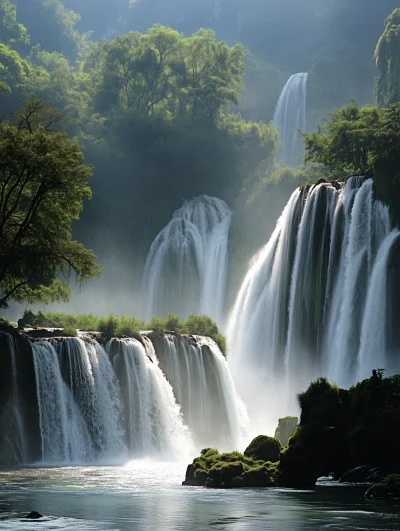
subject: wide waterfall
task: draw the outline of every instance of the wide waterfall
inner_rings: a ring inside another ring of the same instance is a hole
[[[201,196],[184,203],[183,207],[175,212],[171,221],[157,236],[150,249],[146,262],[143,280],[143,296],[146,317],[149,321],[154,315],[165,315],[170,311],[185,319],[191,314],[207,314],[220,324],[223,314],[227,273],[227,251],[228,237],[232,214],[225,202],[219,199],[206,196]]]
[[[190,336],[167,335],[155,337],[157,354],[160,360],[160,364],[175,392],[176,399],[181,406],[184,420],[192,432],[197,446],[201,448],[215,446],[222,450],[236,448],[243,446],[247,430],[247,413],[241,400],[237,394],[230,374],[226,360],[213,340],[198,336]]]
[[[299,73],[291,76],[285,86],[280,96],[275,112],[273,121],[278,130],[281,144],[279,154],[279,158],[287,164],[297,166],[301,161],[301,157],[303,153],[303,141],[299,130],[304,132],[306,128],[306,101],[307,73]]]
[[[108,463],[121,462],[131,458],[146,457],[189,461],[203,446],[217,446],[224,449],[241,448],[246,426],[246,411],[236,393],[226,360],[213,340],[198,336],[144,334],[137,338],[112,339],[107,342],[101,336],[81,333],[79,337],[35,339],[0,333],[0,423],[0,463],[5,465],[37,462],[56,465]]]
[[[295,191],[286,206],[268,243],[254,258],[240,290],[229,324],[228,337],[231,354],[230,363],[239,391],[249,406],[253,421],[259,429],[266,428],[279,415],[293,413],[295,405],[292,398],[315,377],[324,375],[342,386],[349,386],[370,374],[372,369],[385,368],[392,370],[400,367],[400,360],[395,349],[389,347],[391,315],[390,284],[393,273],[390,263],[392,251],[400,241],[398,230],[391,230],[388,208],[373,198],[373,180],[353,176],[345,183],[322,183]]]

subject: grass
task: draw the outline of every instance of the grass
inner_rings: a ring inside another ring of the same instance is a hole
[[[59,328],[66,330],[99,331],[107,337],[138,337],[141,330],[152,330],[155,334],[176,333],[194,335],[200,335],[210,337],[215,341],[223,353],[226,354],[226,339],[219,331],[217,326],[211,318],[205,315],[197,316],[193,315],[183,322],[176,314],[170,314],[165,318],[155,316],[149,324],[132,316],[111,314],[100,318],[92,314],[67,314],[56,312],[39,312],[35,314],[30,311],[24,311],[23,322],[34,327]]]

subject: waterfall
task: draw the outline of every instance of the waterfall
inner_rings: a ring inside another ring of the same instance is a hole
[[[64,341],[46,341],[36,342],[32,344],[38,401],[42,452],[42,461],[49,463],[86,463],[114,457],[120,455],[124,448],[120,418],[119,392],[114,374],[106,353],[98,344],[72,338]],[[65,371],[69,385],[63,377]]]
[[[184,419],[191,431],[197,448],[215,446],[222,450],[232,450],[232,448],[242,448],[247,428],[247,413],[242,402],[235,389],[226,361],[219,348],[213,340],[198,336],[183,336],[175,335],[155,336],[150,336],[154,343],[161,366],[173,388],[177,401],[181,406]]]
[[[172,312],[186,319],[190,314],[207,314],[220,324],[223,313],[227,272],[227,243],[232,214],[225,202],[219,199],[206,196],[201,196],[185,203],[183,207],[175,212],[171,221],[158,235],[151,246],[146,262],[143,280],[143,299],[145,303],[146,319],[150,320],[155,315],[165,315]]]
[[[188,461],[206,445],[228,450],[243,448],[247,425],[247,413],[236,392],[227,362],[216,343],[211,339],[199,336],[143,334],[139,338],[110,339],[103,348],[104,337],[81,333],[78,337],[27,340],[24,336],[10,336],[0,333],[0,345],[7,355],[0,357],[0,463],[6,466],[33,462],[50,465],[100,464],[122,462],[128,459],[146,457]]]
[[[400,233],[396,230],[391,232],[388,208],[373,198],[373,180],[353,176],[345,183],[322,183],[294,192],[284,210],[268,243],[254,258],[242,285],[229,321],[228,334],[231,367],[240,392],[249,406],[253,422],[260,429],[272,429],[273,418],[293,412],[295,405],[293,397],[314,378],[323,375],[345,387],[352,385],[361,377],[368,377],[372,368],[389,368],[387,341],[390,318],[387,297],[390,288],[388,270],[391,252]],[[264,403],[268,403],[269,411],[265,411]]]
[[[156,455],[165,458],[178,459],[185,455],[191,455],[193,451],[190,433],[183,421],[179,406],[176,402],[171,385],[169,384],[159,366],[157,358],[151,342],[148,338],[144,337],[144,345],[136,339],[113,339],[108,346],[109,351],[116,371],[123,385],[125,409],[125,418],[128,448],[136,455]]]
[[[301,162],[301,158],[303,151],[303,141],[298,129],[304,132],[306,128],[306,101],[307,73],[299,73],[291,76],[285,86],[280,96],[275,112],[273,121],[276,128],[278,128],[281,145],[279,153],[279,158],[287,164],[297,166]]]

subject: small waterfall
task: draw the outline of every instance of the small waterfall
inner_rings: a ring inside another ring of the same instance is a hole
[[[146,306],[146,319],[150,320],[155,315],[165,315],[170,311],[186,319],[190,314],[207,314],[221,324],[225,297],[227,270],[227,243],[232,214],[225,202],[205,195],[184,203],[182,208],[175,212],[171,221],[157,236],[150,249],[146,262],[143,280],[143,295]]]
[[[314,378],[323,375],[345,387],[354,384],[359,377],[367,377],[372,368],[389,368],[387,340],[390,319],[387,298],[389,290],[388,266],[393,246],[400,233],[396,230],[391,232],[388,208],[373,198],[373,180],[353,176],[344,185],[337,183],[322,183],[293,193],[268,243],[254,259],[245,278],[234,307],[228,327],[228,343],[231,351],[230,362],[235,380],[252,413],[252,421],[259,429],[272,429],[272,419],[293,412],[295,407],[293,397]],[[268,403],[270,411],[266,412],[260,404]]]
[[[181,406],[184,419],[191,431],[197,448],[215,446],[222,450],[242,447],[247,428],[247,414],[243,404],[236,392],[226,361],[219,348],[213,340],[198,336],[181,336],[177,335],[155,336],[150,336],[154,343],[161,366],[173,388],[177,401]]]
[[[303,151],[303,141],[298,129],[304,132],[306,128],[306,101],[307,73],[298,73],[290,77],[281,94],[276,108],[273,121],[275,126],[279,132],[281,147],[279,153],[279,158],[287,164],[296,166],[300,164]]]
[[[176,403],[172,388],[159,367],[158,360],[151,342],[148,338],[144,337],[145,346],[139,341],[135,339],[112,339],[108,347],[113,364],[122,384],[125,407],[125,418],[128,448],[136,455],[156,455],[165,458],[180,459],[183,455],[192,455],[193,449],[189,430],[184,424],[179,407]]]

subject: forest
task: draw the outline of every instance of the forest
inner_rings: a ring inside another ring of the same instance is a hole
[[[7,194],[7,174],[22,152],[12,152],[13,135],[26,135],[19,149],[30,149],[26,144],[38,138],[61,145],[56,149],[74,150],[75,172],[83,177],[79,191],[65,183],[67,191],[58,205],[64,216],[71,241],[79,264],[46,258],[46,280],[25,278],[25,272],[8,269],[10,277],[5,282],[6,266],[1,270],[3,300],[51,301],[66,300],[65,284],[56,279],[61,274],[75,272],[79,282],[101,272],[87,248],[93,249],[104,274],[90,285],[107,293],[125,291],[122,286],[131,285],[131,294],[137,292],[144,261],[152,240],[184,200],[203,194],[222,198],[236,212],[229,243],[237,266],[230,271],[232,292],[249,258],[267,238],[284,203],[297,185],[317,180],[315,175],[336,178],[362,171],[379,179],[379,195],[389,203],[393,197],[391,183],[397,182],[397,121],[400,80],[398,73],[400,16],[396,1],[294,0],[275,1],[213,0],[184,2],[180,0],[110,0],[79,2],[75,0],[0,0],[0,71],[1,151],[10,150],[11,161],[1,167],[2,190]],[[290,74],[306,70],[309,75],[307,95],[306,166],[287,168],[278,160],[278,134],[271,122],[279,95]],[[55,114],[56,131],[44,130],[43,122],[34,132],[21,131],[20,115],[36,102]],[[132,311],[132,303],[122,294],[111,310]],[[7,223],[3,224],[1,255],[16,251],[8,246]],[[18,235],[21,252],[27,252],[26,269],[35,259],[26,248],[37,242],[24,242]],[[336,111],[327,123],[330,111],[349,104],[344,110]],[[345,127],[352,144],[341,134],[340,126]],[[54,248],[58,234],[46,243]],[[43,207],[43,214],[48,220],[53,215]],[[26,282],[21,288],[15,288],[17,282]],[[55,280],[53,295],[48,291]],[[62,227],[53,217],[59,231]]]

